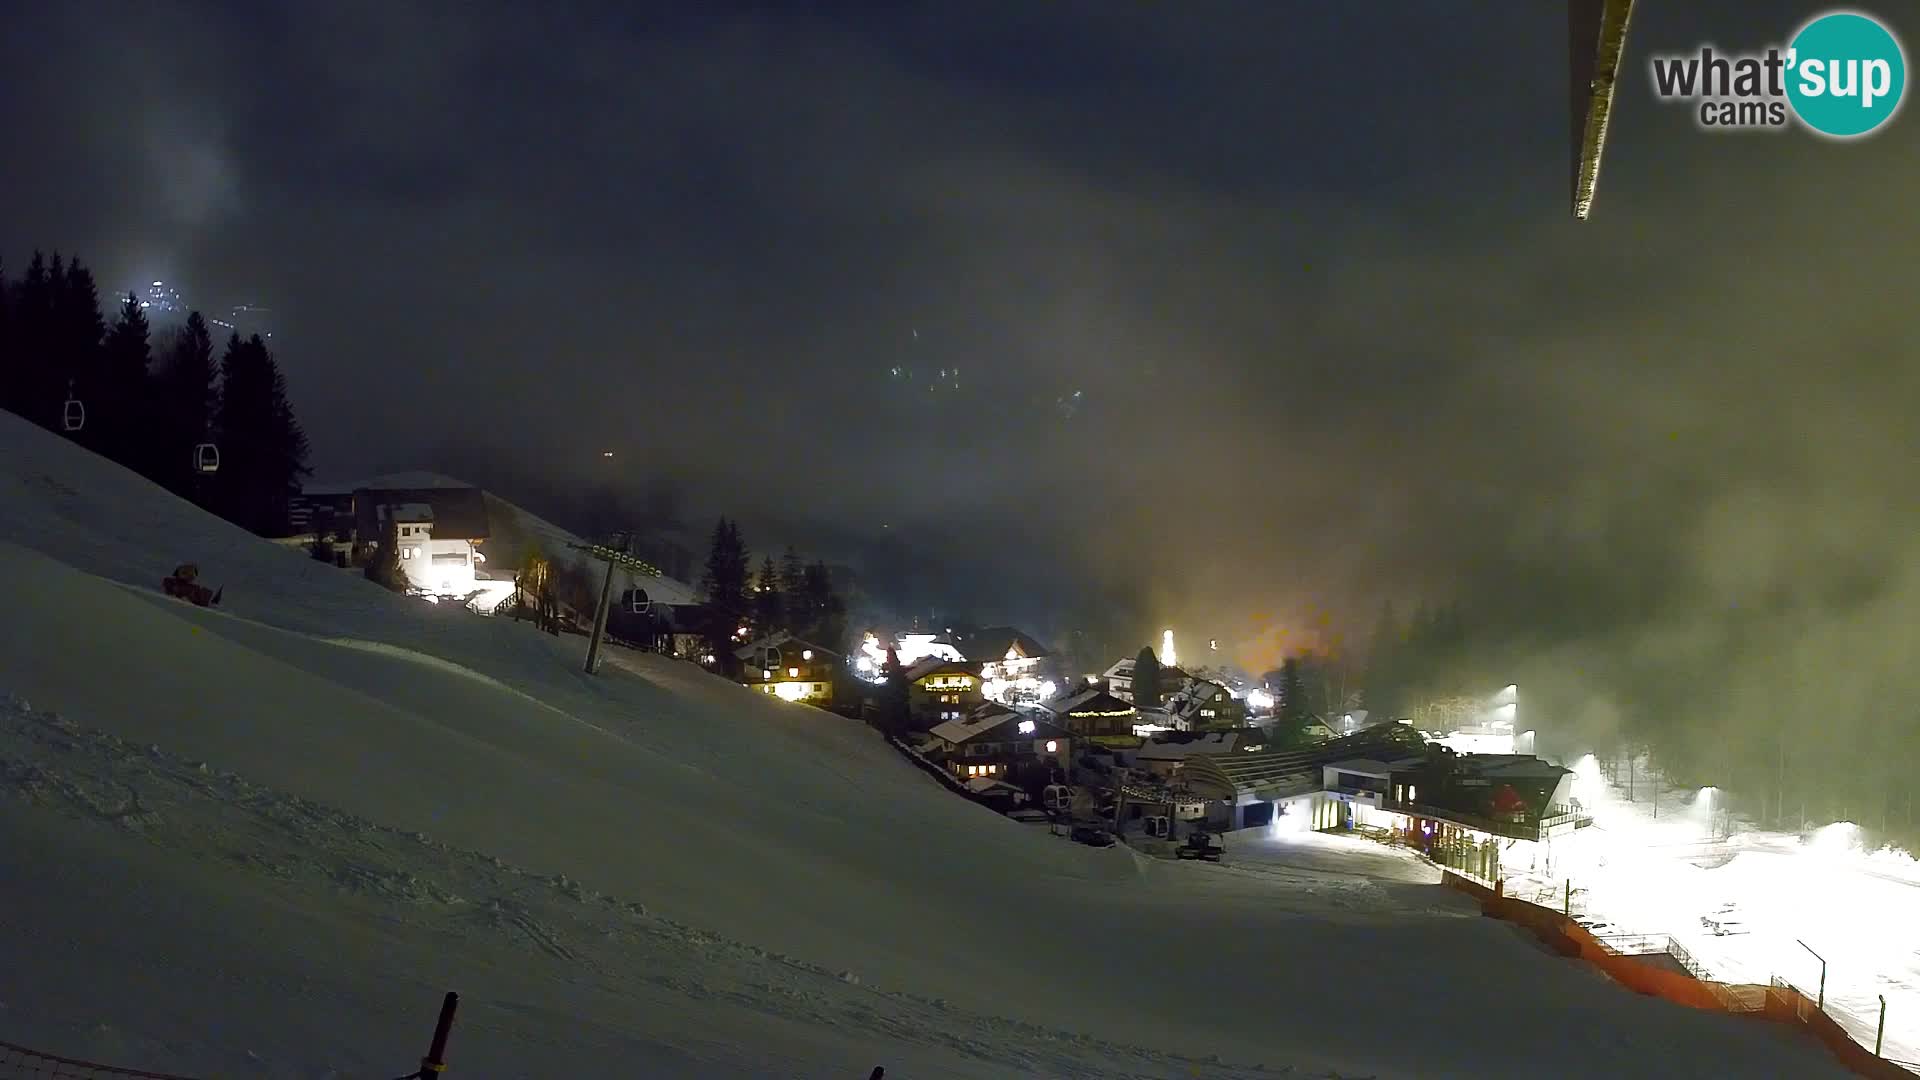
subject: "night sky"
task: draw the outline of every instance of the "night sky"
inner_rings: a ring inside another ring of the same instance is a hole
[[[1779,621],[1738,654],[1760,680],[1829,655],[1900,668],[1916,611],[1916,178],[1920,141],[1911,113],[1869,141],[1839,146],[1799,133],[1706,136],[1647,90],[1646,53],[1779,42],[1813,9],[1755,0],[1644,0],[1636,21],[1594,220],[1576,225],[1567,211],[1564,18],[1557,4],[1112,3],[626,4],[20,5],[0,43],[0,100],[8,131],[0,251],[16,275],[34,246],[80,254],[108,289],[163,277],[209,310],[251,301],[276,310],[276,345],[323,479],[435,467],[537,508],[599,485],[678,494],[697,535],[724,510],[759,548],[787,543],[868,570],[869,588],[903,606],[1062,628],[1116,623],[1141,644],[1163,623],[1218,638],[1255,670],[1318,623],[1363,630],[1385,596],[1474,598],[1573,679],[1611,655],[1693,655],[1729,607],[1773,605]]]

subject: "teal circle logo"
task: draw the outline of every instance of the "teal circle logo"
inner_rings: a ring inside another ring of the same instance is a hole
[[[1906,58],[1901,44],[1889,29],[1873,17],[1853,12],[1834,12],[1816,18],[1801,29],[1789,45],[1786,91],[1791,107],[1802,122],[1817,133],[1834,138],[1854,138],[1875,131],[1894,117],[1903,101],[1906,78]]]

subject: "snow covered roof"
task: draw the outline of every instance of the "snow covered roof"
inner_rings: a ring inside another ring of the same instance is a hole
[[[975,710],[967,716],[940,724],[930,729],[930,733],[949,744],[958,745],[994,729],[1007,721],[1021,718],[1021,714],[997,705],[989,704]]]
[[[956,644],[968,659],[986,662],[1004,661],[1010,651],[1023,658],[1035,659],[1047,656],[1048,652],[1038,641],[1014,627],[1001,626],[986,628],[963,635]]]
[[[944,660],[937,657],[931,657],[922,660],[911,666],[905,671],[904,676],[908,681],[917,681],[932,675],[944,673],[979,675],[979,666],[965,661]]]
[[[1165,699],[1164,706],[1168,712],[1183,719],[1191,719],[1200,709],[1224,696],[1231,697],[1226,687],[1208,680],[1189,678],[1179,689]]]
[[[949,721],[933,727],[930,732],[945,743],[956,746],[992,734],[1002,738],[1033,739],[1070,739],[1072,734],[1032,714],[1013,711],[997,705],[989,704],[958,720]],[[1021,724],[1033,724],[1031,731],[1019,731]]]
[[[966,787],[971,791],[977,794],[985,794],[994,793],[999,794],[1024,793],[1021,788],[1007,782],[989,777],[975,777],[964,782]]]
[[[1392,772],[1409,768],[1423,760],[1419,758],[1402,758],[1388,761],[1365,757],[1359,757],[1328,763],[1322,768],[1385,779],[1389,777]]]
[[[1125,701],[1098,687],[1089,687],[1063,698],[1047,703],[1046,707],[1056,715],[1066,716],[1079,714],[1083,712],[1096,713],[1135,712],[1134,707]]]
[[[735,650],[735,657],[743,661],[755,660],[769,648],[777,648],[788,654],[796,655],[804,650],[836,657],[842,655],[835,651],[802,639],[784,630],[765,636]]]
[[[1229,798],[1241,793],[1254,792],[1273,799],[1320,789],[1325,764],[1357,758],[1404,755],[1405,749],[1382,727],[1343,737],[1310,748],[1265,750],[1217,755],[1200,755],[1189,758],[1182,769],[1188,783],[1218,798]]]
[[[1468,754],[1457,757],[1456,769],[1461,772],[1488,778],[1554,780],[1572,771],[1530,755],[1484,755]]]
[[[1156,738],[1141,746],[1136,753],[1136,760],[1147,761],[1182,761],[1192,755],[1214,755],[1231,753],[1239,743],[1241,733],[1228,731],[1202,734],[1187,738]]]
[[[491,535],[487,510],[482,492],[475,487],[442,487],[357,489],[355,508],[356,527],[363,538],[379,536],[382,508],[419,504],[431,507],[436,539],[484,540]]]
[[[330,485],[350,490],[397,491],[427,489],[471,489],[473,485],[445,475],[426,471],[407,471],[370,477],[349,485]]]
[[[381,507],[382,516],[395,522],[412,523],[433,522],[435,515],[432,507],[425,503],[400,503]]]
[[[745,662],[754,659],[768,649],[780,647],[793,638],[789,632],[783,630],[764,636],[734,650],[735,657]]]
[[[1113,664],[1103,675],[1103,680],[1116,678],[1130,680],[1134,677],[1134,668],[1137,657],[1125,657]],[[1161,678],[1163,687],[1172,685],[1190,678],[1187,672],[1177,666],[1171,667],[1162,665]]]

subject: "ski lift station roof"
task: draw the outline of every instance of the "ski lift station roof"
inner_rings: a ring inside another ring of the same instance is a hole
[[[1194,790],[1228,802],[1245,803],[1288,798],[1320,789],[1325,765],[1355,758],[1386,758],[1394,761],[1408,756],[1404,725],[1383,724],[1312,747],[1281,750],[1260,750],[1235,753],[1192,755],[1182,764],[1182,778]]]

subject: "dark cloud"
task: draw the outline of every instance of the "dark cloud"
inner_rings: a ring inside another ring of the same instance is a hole
[[[448,462],[515,478],[510,494],[534,505],[603,481],[609,447],[627,486],[679,489],[698,514],[739,513],[750,535],[856,555],[904,606],[996,614],[1061,629],[1117,621],[1139,639],[1167,621],[1267,661],[1278,643],[1355,634],[1384,595],[1468,596],[1512,641],[1516,661],[1592,719],[1637,707],[1623,680],[1739,685],[1756,709],[1860,708],[1900,687],[1913,600],[1915,338],[1903,269],[1915,242],[1913,120],[1859,146],[1780,136],[1709,137],[1651,98],[1631,61],[1594,222],[1576,227],[1565,214],[1562,18],[1548,5],[1495,18],[1412,4],[1405,24],[1299,6],[1075,4],[823,6],[804,18],[770,7],[665,14],[624,5],[468,9],[339,3],[292,14],[179,6],[105,26],[77,11],[36,9],[5,46],[8,112],[25,150],[0,187],[25,244],[77,247],[113,281],[166,275],[216,303],[256,299],[284,313],[281,350],[325,473]],[[1808,13],[1790,4],[1649,2],[1634,29],[1634,52],[1776,41]],[[901,389],[890,367],[964,372],[953,395]],[[1844,661],[1860,674],[1844,694],[1806,688],[1802,671]],[[1067,420],[1051,404],[1078,389],[1085,405]]]

